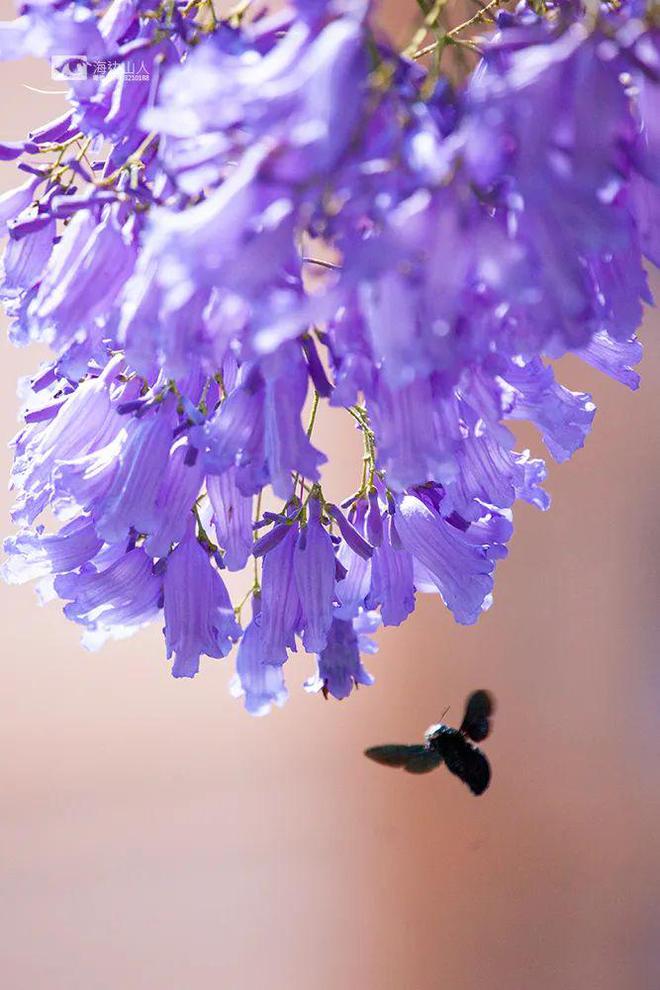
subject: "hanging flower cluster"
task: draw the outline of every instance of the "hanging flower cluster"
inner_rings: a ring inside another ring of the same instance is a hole
[[[416,592],[436,591],[459,623],[472,624],[491,602],[495,563],[505,555],[517,498],[547,509],[544,462],[516,449],[507,421],[530,420],[558,462],[582,446],[595,414],[592,398],[559,385],[547,360],[570,352],[634,389],[642,304],[651,301],[641,257],[660,263],[660,23],[652,2],[531,1],[509,11],[493,0],[466,24],[447,27],[447,4],[418,0],[424,25],[403,54],[378,32],[368,0],[301,0],[283,10],[245,1],[221,17],[211,0],[41,0],[24,3],[16,21],[0,24],[0,57],[49,56],[56,78],[67,78],[70,111],[17,142],[0,145],[0,159],[20,159],[27,182],[0,198],[0,222],[8,236],[0,291],[16,343],[46,342],[55,356],[24,389],[24,426],[15,441],[16,535],[6,542],[5,578],[15,583],[36,577],[85,631],[89,646],[161,620],[174,676],[195,676],[202,657],[225,657],[237,643],[235,689],[252,713],[285,701],[284,663],[297,647],[317,656],[317,675],[304,686],[340,698],[373,679],[361,664],[378,624],[399,625],[414,611]],[[356,491],[339,506],[324,497],[320,470],[327,457],[314,446],[314,422],[323,404],[344,409],[363,438],[362,476]],[[255,576],[245,601],[234,608],[222,575],[246,567]],[[38,521],[46,510],[59,529]]]

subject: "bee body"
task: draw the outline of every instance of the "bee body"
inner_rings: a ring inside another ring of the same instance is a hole
[[[494,710],[493,696],[487,691],[480,690],[472,693],[468,698],[464,717],[459,729],[441,722],[430,726],[425,733],[425,741],[423,745],[388,744],[367,749],[365,755],[377,762],[389,766],[402,767],[408,772],[418,774],[426,773],[444,763],[449,771],[463,781],[476,796],[482,794],[489,785],[491,773],[488,760],[478,747],[473,745],[473,741],[482,741],[490,733],[490,718]]]

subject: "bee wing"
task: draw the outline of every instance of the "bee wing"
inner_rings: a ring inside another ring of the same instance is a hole
[[[474,741],[479,742],[485,739],[490,731],[490,718],[494,711],[494,700],[490,692],[483,690],[477,690],[470,695],[467,701],[464,718],[459,731]]]
[[[486,790],[489,784],[491,775],[490,765],[486,757],[477,747],[473,746],[463,737],[459,735],[447,745],[443,753],[444,761],[449,771],[463,781],[475,795],[480,795]]]
[[[429,772],[439,766],[442,762],[442,757],[438,752],[428,748],[420,746],[421,747],[414,747],[422,751],[411,756],[408,760],[404,767],[407,772],[417,774],[421,774]]]
[[[410,773],[426,773],[438,766],[442,761],[441,756],[423,745],[412,745],[386,744],[365,749],[365,755],[371,759],[383,765],[394,767],[402,767]]]

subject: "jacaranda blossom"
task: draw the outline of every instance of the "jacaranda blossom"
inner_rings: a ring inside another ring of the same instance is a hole
[[[379,625],[399,626],[413,613],[419,593],[437,592],[458,623],[473,624],[492,603],[497,561],[506,555],[518,499],[548,509],[544,460],[516,447],[511,422],[530,421],[553,459],[565,462],[585,443],[596,411],[591,396],[562,386],[554,360],[570,352],[630,388],[637,389],[641,346],[635,337],[650,297],[645,264],[660,264],[660,24],[653,0],[489,4],[467,24],[434,19],[425,3],[426,30],[401,54],[381,32],[370,0],[240,4],[221,17],[207,1],[101,0],[96,5],[62,0],[21,5],[17,19],[0,24],[0,58],[49,57],[54,78],[68,88],[68,111],[24,135],[1,135],[0,160],[25,174],[0,200],[0,234],[6,238],[0,288],[14,342],[48,344],[53,357],[21,391],[24,424],[14,442],[15,535],[7,539],[4,577],[14,583],[38,578],[43,598],[59,597],[89,647],[159,621],[174,677],[194,677],[203,658],[236,657],[232,689],[253,715],[285,702],[290,655],[301,650],[315,657],[316,673],[302,680],[307,691],[341,699],[374,680],[363,664]],[[355,491],[337,505],[324,494],[328,460],[313,432],[327,405],[346,411],[364,442]],[[231,601],[236,571],[247,574],[244,591]]]

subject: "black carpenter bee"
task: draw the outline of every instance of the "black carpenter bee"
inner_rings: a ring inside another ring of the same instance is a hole
[[[490,731],[490,719],[494,711],[494,699],[488,691],[478,689],[468,697],[463,720],[458,730],[443,723],[432,725],[425,731],[425,744],[411,745],[390,744],[371,747],[365,750],[365,755],[377,762],[387,766],[402,767],[408,772],[418,774],[429,772],[444,763],[449,771],[461,779],[476,796],[482,794],[488,786],[491,774],[489,762],[483,753],[469,741],[480,742],[486,738]]]

